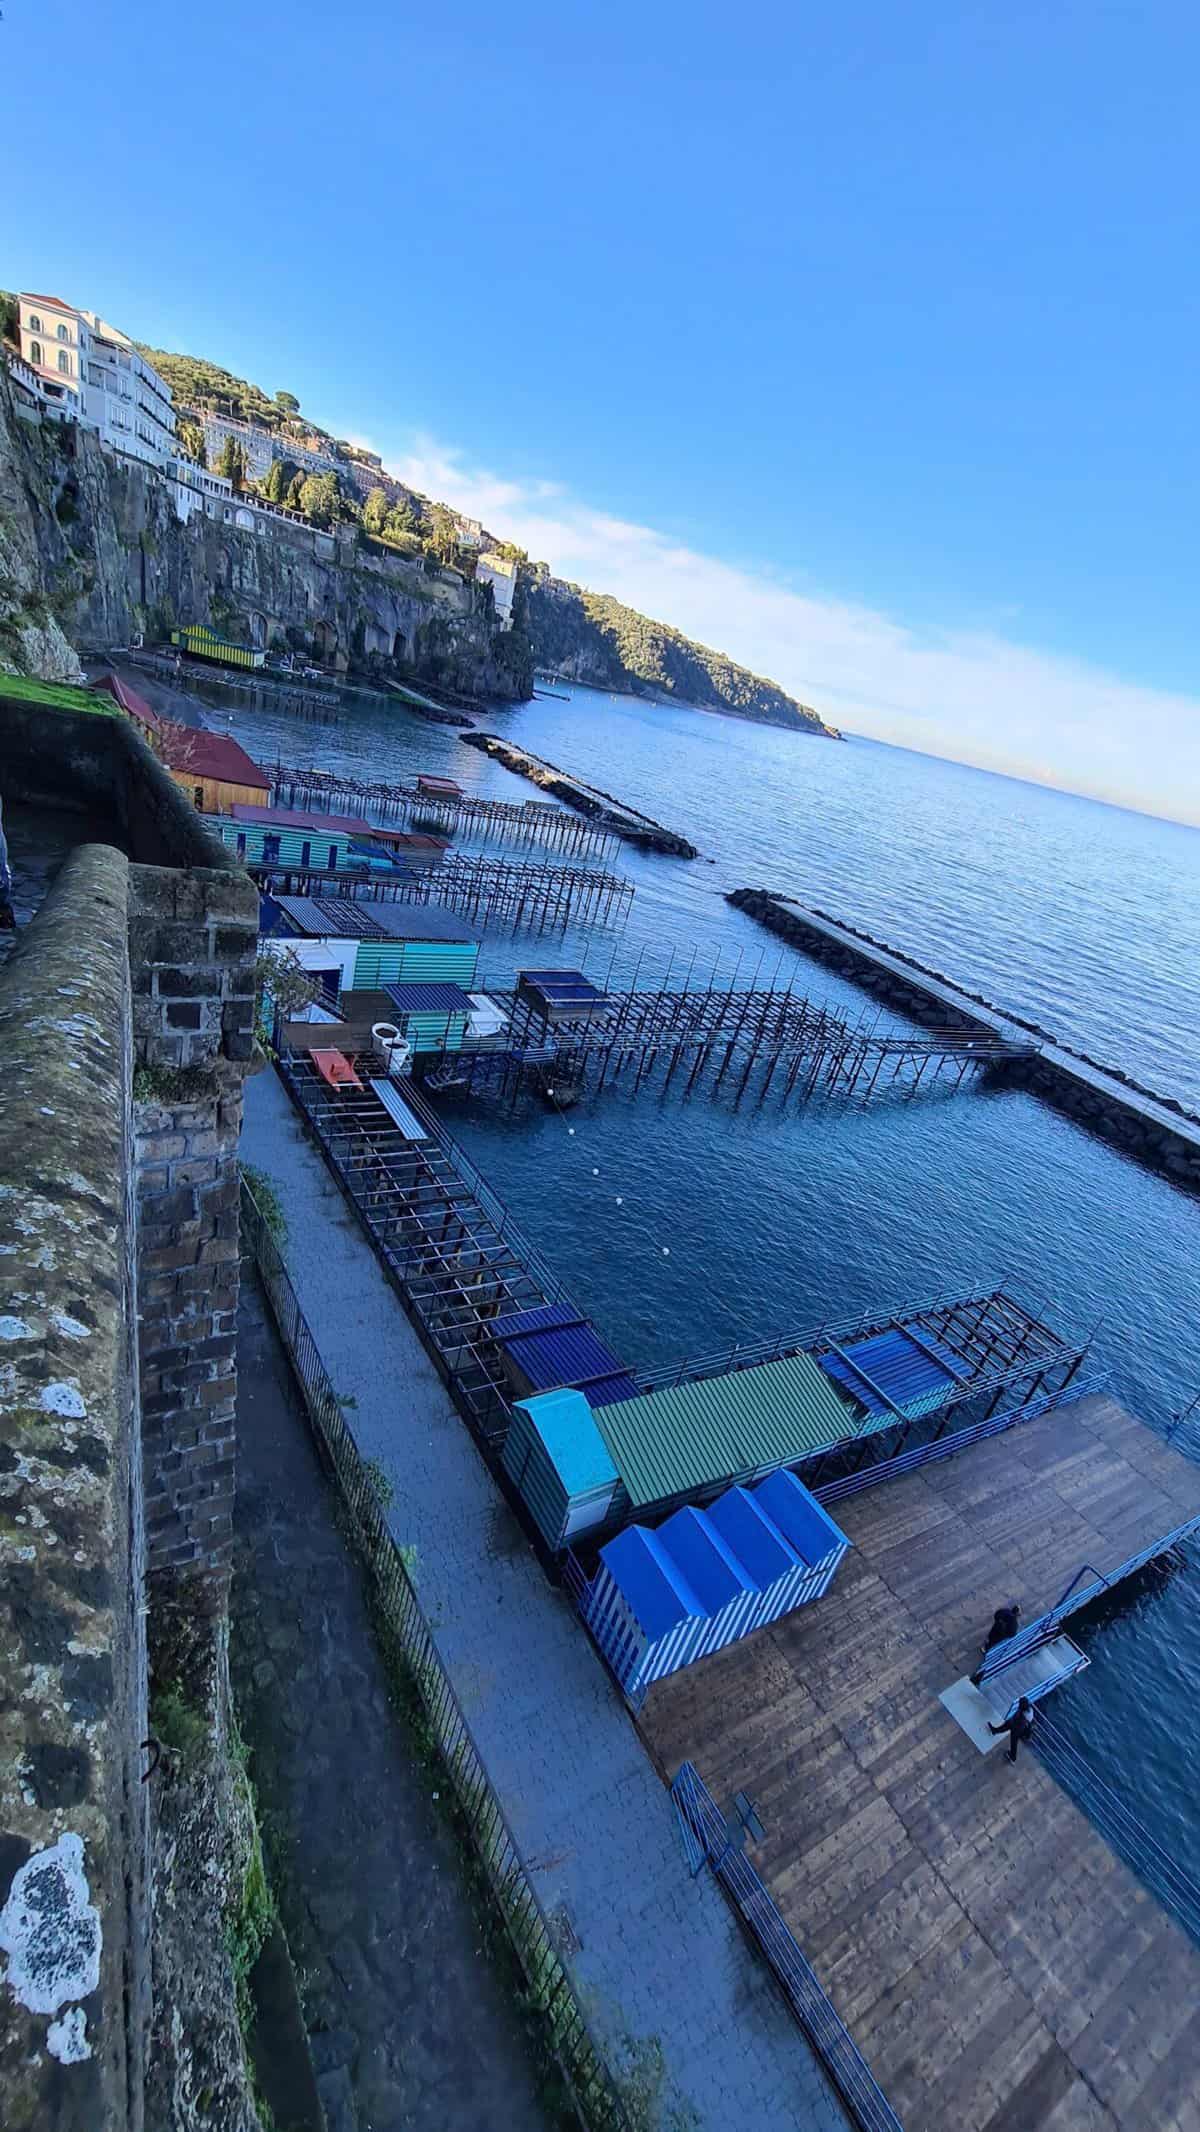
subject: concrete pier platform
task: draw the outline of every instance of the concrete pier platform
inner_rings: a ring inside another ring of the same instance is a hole
[[[1121,1073],[1082,1057],[1032,1024],[1007,1016],[904,955],[791,898],[760,889],[738,889],[727,899],[805,954],[833,968],[872,995],[918,1022],[969,1028],[992,1037],[1023,1032],[1038,1039],[1038,1051],[1018,1069],[1021,1083],[1087,1128],[1183,1188],[1200,1194],[1200,1122],[1174,1101],[1137,1086]]]
[[[654,1687],[639,1718],[642,1732],[668,1777],[689,1758],[722,1806],[740,1789],[752,1796],[767,1834],[750,1857],[893,2106],[911,2132],[1166,2132],[1200,2127],[1200,1952],[1113,1852],[1033,1753],[983,1756],[938,1697],[974,1665],[995,1604],[1017,1598],[1027,1621],[1050,1609],[1083,1562],[1106,1574],[1200,1512],[1200,1471],[1104,1396],[1044,1416],[944,1462],[839,1503],[836,1516],[854,1546],[829,1597]]]

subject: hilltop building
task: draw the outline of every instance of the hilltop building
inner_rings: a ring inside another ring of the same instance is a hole
[[[56,296],[22,293],[19,298],[20,355],[41,381],[48,402],[56,402],[62,413],[94,429],[109,447],[163,469],[176,457],[175,412],[170,388],[124,333],[94,312],[77,309]]]
[[[515,562],[494,552],[480,554],[476,567],[476,582],[491,584],[496,614],[503,629],[512,629],[513,605],[519,568]]]

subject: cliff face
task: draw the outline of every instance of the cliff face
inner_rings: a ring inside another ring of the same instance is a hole
[[[169,486],[135,463],[104,454],[93,436],[49,424],[35,430],[18,416],[0,365],[0,663],[50,677],[78,669],[67,638],[86,651],[126,643],[138,632],[160,637],[181,622],[205,624],[240,641],[303,650],[351,672],[404,674],[482,698],[519,700],[532,690],[531,662],[524,636],[500,632],[489,599],[451,572],[433,576],[360,544],[352,528],[335,535],[279,521],[264,532],[200,516],[180,523]]]
[[[65,559],[52,509],[52,485],[46,475],[42,437],[19,418],[4,365],[0,362],[0,669],[30,674],[49,680],[80,679],[79,660],[63,632],[56,607],[66,586],[60,572]]]
[[[568,678],[610,689],[675,698],[696,707],[829,737],[838,737],[816,711],[792,698],[781,688],[665,624],[653,621],[607,595],[597,595],[553,579],[531,578],[527,592],[528,630],[535,660]]]

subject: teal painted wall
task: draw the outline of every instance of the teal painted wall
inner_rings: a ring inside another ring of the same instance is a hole
[[[386,858],[373,858],[363,853],[349,851],[352,839],[347,833],[323,829],[303,830],[285,828],[275,831],[262,825],[242,824],[227,818],[215,817],[210,819],[228,847],[237,853],[239,836],[245,838],[244,860],[250,865],[261,864],[265,836],[278,836],[280,867],[298,870],[307,865],[316,870],[329,868],[331,851],[336,869],[393,871],[392,862]],[[308,860],[303,856],[306,844],[309,848]]]
[[[466,1016],[458,1013],[447,1014],[428,1013],[398,1016],[398,1022],[407,1041],[411,1044],[414,1054],[461,1050],[466,1027]]]
[[[357,989],[378,989],[389,983],[407,981],[452,982],[469,991],[474,982],[479,950],[478,943],[361,941],[358,945],[353,982]],[[386,923],[386,912],[381,905],[379,913]]]

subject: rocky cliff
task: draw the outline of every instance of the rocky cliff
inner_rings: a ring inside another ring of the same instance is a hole
[[[71,645],[85,652],[128,643],[138,631],[155,638],[182,621],[206,624],[240,641],[305,651],[352,673],[406,676],[484,699],[519,700],[532,691],[531,659],[522,633],[500,631],[488,595],[449,571],[434,575],[361,541],[353,528],[335,535],[246,512],[244,527],[197,514],[181,524],[170,485],[139,465],[104,453],[93,436],[56,424],[32,425],[20,415],[0,364],[0,666],[60,679],[79,667]]]
[[[667,624],[651,620],[608,595],[597,594],[545,575],[527,574],[527,627],[536,663],[569,679],[603,688],[676,699],[695,707],[829,737],[839,737],[815,710],[792,698],[780,686],[749,671],[724,654],[692,641]]]

